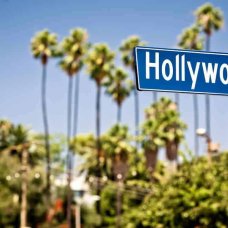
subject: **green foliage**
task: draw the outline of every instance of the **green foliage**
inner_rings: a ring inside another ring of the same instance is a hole
[[[121,219],[122,217],[121,227],[125,227],[124,224],[124,219],[123,215],[126,213],[131,212],[136,208],[143,203],[144,197],[146,197],[151,190],[151,184],[150,182],[137,179],[138,180],[132,180],[124,182],[120,185],[120,184],[116,182],[110,181],[106,184],[102,191],[101,198],[101,215],[103,220],[102,221],[102,227],[116,227],[117,217],[116,207],[117,199],[117,192],[120,191],[122,196],[121,199],[121,204],[122,212]]]
[[[76,29],[72,29],[70,33],[70,36],[64,39],[61,45],[63,50],[64,54],[67,54],[71,55],[76,59],[80,58],[81,56],[85,54],[88,48],[88,44],[87,42],[88,38],[88,34],[86,30],[82,28],[74,28]]]
[[[0,226],[3,227],[12,225],[14,227],[18,227],[20,208],[21,182],[21,169],[20,158],[2,151],[0,161],[0,181],[1,185],[0,194],[2,200],[0,204]],[[45,220],[45,216],[47,209],[43,192],[45,188],[45,177],[43,168],[35,166],[37,167],[30,167],[28,174],[29,185],[28,192],[28,223],[32,225],[33,224],[37,224]]]
[[[15,178],[15,174],[17,173],[16,177],[19,177],[19,165],[18,158],[15,157],[11,158],[9,156],[6,152],[1,152],[0,163],[0,185],[1,183],[0,194],[1,199],[0,206],[0,226],[3,227],[4,225],[13,226],[13,223],[16,221],[19,214],[20,208],[19,203],[18,205],[19,200],[20,186],[19,182],[17,178]]]
[[[88,206],[83,204],[81,210],[82,220],[81,218],[82,226],[88,228],[100,227],[101,222],[101,218],[100,217],[96,212],[95,208],[91,206]]]
[[[45,64],[46,64],[48,58],[53,56],[57,56],[58,55],[57,50],[57,35],[53,33],[51,33],[47,30],[43,30],[43,31],[38,32],[31,41],[31,50],[34,57],[37,58],[41,59],[42,63]]]
[[[106,87],[106,94],[110,95],[117,104],[119,106],[121,106],[123,102],[130,94],[133,88],[133,83],[131,80],[127,79],[128,77],[127,73],[122,69],[120,68],[114,68],[114,69],[109,76],[104,84]]]
[[[29,155],[28,160],[28,193],[27,197],[28,201],[28,223],[33,227],[38,226],[36,225],[46,220],[47,206],[45,202],[46,199],[44,194],[46,177],[45,179],[45,149],[43,143],[43,135],[39,135],[31,132],[22,125],[20,124],[16,125],[6,120],[0,120],[0,150],[1,154],[0,159],[0,182],[1,186],[0,191],[0,196],[2,200],[0,204],[0,227],[18,227],[19,225],[21,193],[22,171],[21,156],[23,150],[28,150]],[[59,143],[63,143],[62,137],[57,137],[51,136],[51,153],[53,157],[54,165],[61,164],[60,152],[62,148]]]
[[[206,34],[211,35],[212,32],[220,29],[223,26],[224,20],[222,12],[220,9],[216,8],[211,4],[210,3],[206,3],[198,8],[195,12],[195,14],[197,18],[197,24],[201,27]]]
[[[139,208],[135,208],[125,213],[124,218],[125,223],[124,226],[128,228],[135,227],[186,227],[226,227],[228,218],[228,212],[227,208],[228,202],[228,177],[227,173],[228,153],[224,153],[213,159],[213,161],[210,165],[205,158],[182,164],[179,171],[171,178],[164,183],[158,183],[153,185],[152,193],[147,196],[143,204]]]
[[[102,84],[105,77],[110,75],[111,71],[111,70],[113,67],[113,62],[115,55],[115,53],[110,50],[107,44],[103,43],[99,43],[101,44],[95,44],[90,51],[86,59],[87,69],[88,73],[89,73],[91,78],[96,81],[97,85],[101,85]]]
[[[80,173],[87,172],[87,176],[95,176],[96,174],[97,168],[96,170],[97,162],[95,158],[97,153],[96,144],[96,140],[93,134],[78,134],[72,141],[72,145],[71,147],[74,152],[74,153],[79,155],[82,161],[80,165],[78,166],[78,170]]]
[[[71,31],[69,37],[67,37],[62,41],[61,46],[62,53],[64,57],[63,58],[59,63],[59,64],[63,71],[64,71],[70,76],[72,76],[78,72],[79,72],[83,65],[83,59],[89,46],[87,42],[88,36],[87,31],[81,28],[76,28]]]
[[[134,148],[131,144],[132,138],[128,131],[128,127],[116,124],[106,132],[106,133],[102,135],[100,139],[101,147],[101,157],[100,159],[102,170],[103,175],[106,175],[113,178],[113,162],[116,156],[119,155],[126,162],[131,153],[134,153]],[[97,165],[95,157],[97,153],[96,145],[96,141],[95,137],[91,134],[87,134],[85,135],[79,135],[74,138],[72,142],[72,148],[74,152],[80,155],[82,159],[82,163],[80,167],[79,166],[79,171],[82,172],[87,171],[87,176],[96,176],[97,169],[96,168]]]
[[[143,124],[142,128],[142,132],[143,144],[145,148],[157,149],[162,146],[168,141],[174,141],[180,142],[184,137],[184,131],[187,127],[185,123],[182,121],[180,119],[176,104],[167,98],[161,98],[161,100],[153,104],[145,110],[146,118]]]
[[[135,69],[134,59],[133,50],[136,46],[144,46],[146,43],[143,41],[141,41],[140,37],[136,36],[137,35],[133,35],[127,38],[127,39],[123,41],[119,49],[120,49],[122,56],[122,60],[125,65],[129,67],[133,70]]]
[[[107,157],[112,157],[117,154],[124,153],[124,152],[129,153],[133,152],[134,150],[133,146],[130,145],[130,141],[132,140],[132,135],[131,137],[128,131],[128,127],[124,125],[116,124],[108,130],[106,134],[104,134],[101,138],[103,143],[102,144],[106,154],[109,156]]]
[[[200,29],[195,25],[194,25],[190,27],[185,29],[182,33],[179,38],[179,41],[178,46],[184,49],[202,50],[203,48],[203,38],[200,37]]]
[[[109,183],[103,190],[101,196],[101,214],[103,218],[103,223],[102,225],[106,227],[115,227],[116,219],[116,199],[117,185],[113,183]]]
[[[22,152],[21,151],[24,144],[28,143],[28,131],[25,127],[20,124],[19,125],[15,125],[10,122],[6,120],[0,120],[0,149],[2,150],[6,150]]]

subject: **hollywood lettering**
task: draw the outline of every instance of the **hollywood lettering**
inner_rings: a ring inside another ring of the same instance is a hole
[[[213,62],[196,61],[193,65],[191,61],[187,60],[185,54],[175,54],[175,61],[171,60],[167,58],[161,60],[159,52],[152,52],[146,51],[145,56],[146,60],[145,61],[145,73],[146,71],[145,78],[148,80],[154,79],[157,80],[161,80],[161,76],[165,81],[175,80],[184,82],[187,80],[191,80],[191,90],[195,90],[199,77],[203,77],[204,82],[207,84],[212,83],[210,84],[215,84],[219,81],[224,85],[228,85],[228,63],[219,63]],[[151,74],[151,69],[154,69],[154,74]]]

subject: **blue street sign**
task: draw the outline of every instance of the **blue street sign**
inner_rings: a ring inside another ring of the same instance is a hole
[[[134,53],[135,57],[136,70],[137,86],[139,90],[169,91],[172,92],[201,93],[208,94],[215,94],[228,95],[228,54],[197,51],[170,49],[155,48],[139,47],[135,47]]]

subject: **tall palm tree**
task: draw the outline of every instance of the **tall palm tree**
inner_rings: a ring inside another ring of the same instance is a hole
[[[107,82],[105,83],[106,89],[106,93],[111,96],[116,103],[117,105],[117,122],[120,123],[121,121],[121,112],[122,104],[124,101],[130,94],[133,88],[133,84],[132,81],[127,79],[128,77],[127,73],[122,69],[121,68],[118,68],[114,69],[110,76],[107,78]]]
[[[203,48],[203,40],[200,36],[200,32],[199,28],[195,25],[185,29],[180,36],[178,46],[184,49],[197,50],[202,50]],[[196,156],[198,156],[199,148],[199,141],[197,136],[195,132],[198,127],[199,129],[199,119],[198,100],[198,96],[199,95],[195,94],[193,96],[194,116],[194,134],[195,148],[195,152]]]
[[[73,85],[73,78],[81,69],[83,65],[83,57],[86,51],[87,47],[87,33],[84,29],[78,28],[71,31],[70,36],[64,39],[62,43],[62,49],[64,56],[62,60],[61,60],[59,64],[63,71],[65,71],[69,77],[68,90],[68,96],[67,101],[68,105],[67,112],[67,140],[68,144],[67,155],[67,160],[68,182],[67,207],[67,216],[68,226],[71,227],[71,205],[72,197],[70,185],[72,176],[71,175],[73,165],[72,162],[72,157],[70,145],[72,134],[72,107]],[[77,75],[75,82],[75,100],[73,128],[73,134],[76,134],[77,130],[78,103],[78,99],[79,93],[78,91],[79,87],[79,75]]]
[[[141,41],[140,37],[136,36],[131,36],[122,42],[122,43],[120,47],[120,50],[122,54],[122,60],[125,66],[130,67],[130,68],[134,73],[135,71],[135,64],[133,52],[134,47],[139,46],[144,46],[145,44],[145,42]],[[139,116],[139,103],[138,92],[136,88],[136,86],[134,90],[135,108],[135,136],[137,137],[139,134],[139,121],[140,123]],[[138,143],[136,142],[137,150],[138,148]],[[156,99],[155,96],[154,94],[154,99]]]
[[[31,49],[32,53],[35,58],[40,59],[42,66],[43,70],[42,75],[41,89],[42,111],[44,128],[45,136],[46,159],[47,161],[47,177],[46,175],[47,183],[47,192],[48,200],[49,202],[50,190],[50,168],[51,170],[50,163],[51,163],[50,158],[50,151],[49,134],[48,115],[47,111],[46,98],[46,80],[47,74],[46,69],[49,58],[54,57],[57,55],[56,50],[57,42],[57,38],[56,34],[52,33],[51,34],[48,30],[45,30],[38,32],[31,41]]]
[[[99,178],[101,177],[100,160],[101,151],[100,136],[100,110],[101,88],[104,81],[105,77],[109,76],[112,68],[113,68],[113,61],[115,56],[114,52],[111,51],[107,44],[101,43],[93,46],[91,51],[90,51],[86,60],[87,65],[87,69],[89,73],[91,78],[95,81],[96,85],[96,123],[97,153],[97,175],[98,179],[97,186],[97,194],[99,197],[100,193],[100,187]],[[97,205],[97,212],[100,213],[100,203],[98,200]]]
[[[67,56],[59,63],[60,67],[66,72],[69,77],[68,88],[67,107],[67,156],[67,160],[66,158],[67,166],[67,172],[68,176],[67,183],[68,188],[67,189],[67,216],[68,226],[71,227],[71,199],[72,197],[70,185],[71,181],[72,161],[72,156],[70,146],[71,135],[72,129],[71,131],[72,113],[72,109],[73,81],[73,76],[75,72],[80,70],[82,66],[82,62],[81,61],[72,63],[72,59],[68,56]]]
[[[210,51],[210,38],[212,34],[214,31],[218,31],[223,26],[224,20],[222,11],[220,9],[216,8],[212,5],[210,3],[206,3],[198,8],[195,12],[197,24],[200,26],[205,34],[206,38],[206,51]],[[206,105],[206,126],[208,135],[211,136],[210,121],[210,99],[209,95],[206,95],[205,103]]]
[[[72,30],[71,29],[70,36],[67,41],[63,44],[64,54],[70,56],[72,56],[74,61],[82,60],[89,46],[87,42],[88,38],[88,34],[86,30],[82,28],[77,28]],[[79,89],[79,76],[78,74],[76,78],[75,76],[74,97],[74,105],[73,124],[73,135],[76,135],[77,131],[77,125],[78,109]],[[79,72],[77,71],[74,73],[76,74]]]

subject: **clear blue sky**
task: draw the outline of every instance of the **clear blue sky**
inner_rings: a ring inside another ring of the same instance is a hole
[[[87,0],[38,0],[0,0],[0,114],[0,118],[7,118],[17,123],[23,123],[37,131],[43,131],[40,104],[40,88],[41,70],[40,63],[32,58],[29,49],[29,43],[32,36],[38,31],[47,28],[59,35],[59,41],[68,34],[70,29],[76,27],[85,27],[89,33],[90,42],[107,42],[113,50],[117,50],[122,40],[128,36],[134,34],[140,35],[143,39],[147,41],[149,46],[160,47],[176,47],[177,37],[185,27],[191,25],[194,21],[193,11],[206,1],[183,1],[123,0],[108,1],[104,0],[91,1]],[[48,66],[48,108],[51,132],[66,132],[66,109],[67,87],[67,78],[57,66],[57,62],[53,59]],[[95,128],[95,86],[86,73],[82,71],[81,76],[79,125],[79,132],[92,132]],[[212,136],[214,140],[220,142],[223,149],[228,147],[228,97],[211,96],[212,122]],[[193,111],[191,95],[181,95],[181,101],[180,106],[182,117],[189,125],[187,136],[188,145],[192,148],[193,144]],[[102,132],[107,129],[116,121],[116,107],[109,97],[102,96]],[[211,51],[228,52],[228,34],[226,23],[224,27],[220,32],[213,35],[211,42]],[[133,129],[134,117],[133,96],[125,102],[123,109],[123,122],[127,124]],[[143,117],[144,108],[152,102],[152,92],[140,92],[140,99],[141,121]],[[200,126],[205,127],[204,96],[200,94]],[[210,1],[216,6],[221,8],[225,14],[225,20],[227,23],[228,1]],[[201,152],[205,149],[205,142],[201,139]],[[173,98],[173,94],[159,93],[159,96],[168,95]]]

